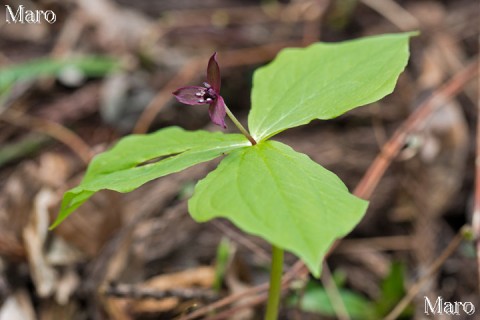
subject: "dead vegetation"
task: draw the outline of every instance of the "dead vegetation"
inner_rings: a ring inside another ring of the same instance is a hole
[[[55,24],[8,24],[0,14],[0,81],[8,68],[42,56],[59,60],[94,54],[114,57],[121,65],[120,71],[107,75],[95,75],[76,70],[60,70],[55,77],[40,77],[16,82],[11,89],[0,93],[0,320],[23,319],[258,319],[265,299],[269,249],[260,239],[245,235],[223,220],[199,225],[189,217],[186,204],[195,181],[203,177],[217,163],[200,164],[184,172],[159,179],[127,195],[101,191],[51,233],[48,228],[59,207],[62,193],[79,181],[89,160],[127,133],[145,133],[173,124],[189,129],[210,128],[206,109],[182,107],[174,102],[170,93],[181,85],[202,80],[204,64],[213,51],[217,51],[224,78],[224,96],[243,122],[248,112],[252,70],[273,58],[280,49],[289,46],[304,46],[316,41],[339,41],[371,34],[417,30],[422,33],[412,41],[410,62],[394,93],[377,103],[350,113],[334,121],[316,122],[279,137],[338,174],[357,195],[372,202],[364,221],[329,253],[321,283],[333,301],[335,319],[348,319],[335,283],[372,301],[381,300],[383,282],[397,261],[404,267],[403,288],[383,313],[389,320],[399,317],[404,309],[410,309],[402,318],[424,319],[424,297],[442,297],[447,301],[471,301],[479,309],[480,194],[477,141],[479,4],[472,0],[418,1],[368,0],[217,1],[38,0],[21,2],[29,8],[50,9],[58,15]],[[281,319],[320,319],[325,317],[302,309],[300,303],[288,303],[292,296],[305,297],[309,278],[304,266],[289,255],[284,280],[285,293]],[[229,238],[227,267],[219,290],[213,290],[219,268],[217,251],[221,238]],[[478,242],[461,240],[470,224]],[[6,0],[6,5],[18,5],[17,1]]]

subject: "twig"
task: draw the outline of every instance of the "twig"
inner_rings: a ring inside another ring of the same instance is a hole
[[[339,246],[335,251],[336,254],[343,253],[347,254],[356,253],[367,251],[404,250],[410,250],[414,245],[413,241],[411,236],[405,236],[400,236],[372,237],[371,238],[359,239],[350,239],[342,240]]]
[[[305,6],[306,6],[304,16],[305,22],[303,26],[303,45],[308,45],[320,39],[321,25],[324,14],[330,4],[330,0],[315,0],[306,3]]]
[[[202,307],[188,315],[183,316],[178,320],[191,320],[196,319],[212,312],[223,307],[238,301],[245,297],[252,295],[263,294],[267,291],[269,287],[268,283],[263,283],[263,284],[253,287],[241,292],[234,294],[228,296],[209,305]],[[289,284],[292,280],[300,275],[308,275],[308,270],[302,262],[298,261],[295,265],[290,268],[283,276],[282,281],[282,288],[287,288]],[[257,304],[264,302],[267,297],[266,293],[259,301]]]
[[[348,312],[340,294],[338,288],[332,279],[331,273],[327,263],[325,262],[323,265],[323,267],[321,279],[326,291],[328,297],[334,310],[336,315],[339,320],[349,320],[350,318]]]
[[[232,315],[245,308],[253,307],[262,303],[268,298],[268,294],[265,292],[261,292],[258,296],[254,298],[249,300],[248,302],[234,307],[217,314],[216,316],[206,318],[206,320],[215,320],[230,319]],[[288,281],[282,281],[282,292],[288,289],[289,283],[294,277],[288,279]],[[294,276],[301,270],[295,270],[295,267],[292,267],[290,271],[293,271],[289,274]],[[289,273],[288,273],[284,275],[285,279]],[[184,318],[180,319],[181,320]]]
[[[245,297],[252,295],[260,294],[265,292],[268,288],[268,283],[264,283],[255,287],[250,288],[246,290],[226,297],[206,306],[202,307],[188,315],[183,316],[178,320],[193,320],[215,311],[216,310],[233,303]],[[263,298],[261,302],[265,301]]]
[[[480,291],[480,91],[478,91],[477,114],[477,126],[476,147],[475,170],[475,180],[474,203],[474,208],[472,220],[472,225],[475,239],[477,256],[478,280],[478,288]],[[480,81],[478,81],[478,87],[480,90]]]
[[[140,299],[162,299],[172,297],[180,298],[185,300],[198,299],[206,301],[212,301],[218,298],[215,293],[201,289],[181,288],[161,290],[145,287],[141,285],[123,284],[109,283],[103,290],[99,291],[105,295],[119,298]]]
[[[5,110],[0,116],[0,121],[4,121],[13,125],[18,126],[38,132],[43,133],[63,143],[79,156],[79,157],[84,163],[88,163],[92,157],[93,153],[88,145],[80,137],[70,130],[59,124],[48,120],[35,117],[13,110]]]
[[[256,297],[250,300],[246,303],[236,306],[232,308],[219,313],[217,315],[206,318],[206,320],[216,320],[231,319],[233,315],[246,308],[253,307],[265,301],[268,297],[269,296],[265,293],[261,293]]]
[[[296,295],[298,297],[296,302],[293,316],[293,320],[302,320],[303,317],[302,312],[302,302],[305,296],[307,284],[307,281],[303,281],[302,283],[301,281],[301,287],[297,290]]]
[[[134,128],[133,132],[138,134],[147,132],[154,119],[163,106],[171,99],[173,91],[191,80],[200,72],[202,64],[201,63],[201,59],[193,58],[187,62],[175,76],[167,82],[159,92],[147,106],[140,116]]]
[[[159,36],[162,37],[171,32],[177,29],[183,29],[205,27],[211,27],[213,18],[219,11],[230,21],[235,21],[236,24],[243,25],[270,25],[274,23],[292,23],[303,22],[307,23],[316,17],[321,8],[311,9],[311,3],[322,2],[321,7],[329,0],[311,0],[309,1],[294,1],[287,4],[282,4],[277,1],[273,1],[273,3],[266,3],[262,5],[245,5],[234,7],[229,7],[217,8],[213,10],[210,8],[185,8],[181,10],[175,9],[163,12],[169,19],[159,19],[157,26],[159,30]]]
[[[245,236],[234,229],[227,225],[223,222],[219,220],[211,220],[212,225],[224,233],[230,238],[240,244],[247,248],[251,251],[264,262],[270,263],[271,259],[267,251]]]
[[[64,24],[60,32],[57,37],[56,41],[49,55],[53,58],[58,58],[65,57],[69,53],[70,53],[82,34],[86,26],[87,21],[84,15],[80,10],[76,10],[66,19]]]
[[[365,199],[369,199],[392,160],[396,157],[401,149],[410,133],[421,128],[430,115],[438,108],[444,105],[440,102],[451,98],[460,92],[465,85],[478,74],[478,58],[477,60],[451,78],[447,83],[437,90],[419,106],[417,110],[410,116],[394,134],[392,138],[383,146],[381,151],[370,166],[360,182],[355,189],[353,193],[357,196]]]
[[[411,286],[407,293],[402,299],[395,307],[385,318],[385,320],[392,320],[396,319],[418,293],[424,285],[434,273],[438,271],[439,269],[444,263],[455,251],[461,243],[464,238],[464,235],[467,231],[468,227],[463,227],[456,235],[452,240],[447,247],[441,254],[430,266],[427,271],[415,284]]]
[[[363,3],[383,16],[394,25],[403,31],[407,31],[419,28],[420,24],[418,19],[393,0],[361,0],[362,4]]]

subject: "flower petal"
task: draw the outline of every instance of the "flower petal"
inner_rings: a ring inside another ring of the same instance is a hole
[[[222,97],[218,95],[218,97],[214,102],[210,104],[209,109],[209,114],[212,122],[217,125],[223,127],[224,129],[227,127],[225,123],[226,110],[226,106],[224,101]]]
[[[209,104],[206,102],[199,102],[203,100],[202,96],[199,96],[197,94],[202,94],[205,92],[205,88],[196,86],[189,86],[187,87],[180,88],[173,92],[173,93],[178,101],[185,104],[190,105],[200,105]]]
[[[220,92],[221,84],[221,80],[220,69],[218,64],[216,60],[216,51],[210,58],[208,63],[207,72],[207,81],[212,87],[216,92],[218,95]]]

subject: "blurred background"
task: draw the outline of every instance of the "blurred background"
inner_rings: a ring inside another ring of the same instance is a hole
[[[196,108],[178,104],[170,93],[180,86],[200,84],[205,78],[205,65],[215,50],[222,70],[222,94],[233,111],[245,124],[250,104],[251,77],[255,69],[272,60],[283,47],[301,47],[317,41],[339,41],[377,34],[418,30],[422,33],[411,40],[411,58],[406,71],[401,75],[394,93],[374,104],[355,110],[333,121],[317,121],[277,137],[339,175],[353,192],[371,200],[367,215],[356,229],[332,250],[324,266],[323,278],[315,281],[302,268],[292,268],[297,258],[287,255],[285,269],[290,277],[285,281],[281,319],[383,319],[426,319],[424,295],[434,302],[441,296],[446,301],[472,302],[480,310],[478,268],[474,241],[466,241],[463,226],[472,224],[475,202],[475,141],[478,105],[478,51],[480,4],[474,0],[277,0],[201,0],[62,0],[16,1],[0,0],[0,320],[73,319],[261,319],[266,298],[263,283],[268,280],[269,246],[261,239],[244,234],[228,222],[220,220],[198,225],[189,217],[186,203],[196,182],[216,166],[215,161],[152,182],[128,194],[101,191],[52,232],[47,228],[56,216],[63,192],[78,184],[91,157],[107,149],[125,134],[151,132],[173,124],[189,129],[220,130],[210,124],[207,108]],[[398,150],[393,158],[383,149],[388,169],[379,173],[379,185],[367,180],[376,172],[367,171],[384,146],[400,127],[404,135],[393,140]],[[35,23],[13,22],[8,7],[16,13],[21,4],[25,10],[51,12]]]

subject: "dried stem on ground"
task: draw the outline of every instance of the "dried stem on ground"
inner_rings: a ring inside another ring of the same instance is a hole
[[[232,228],[222,221],[216,220],[212,220],[211,222],[213,226],[214,226],[234,241],[245,247],[255,254],[258,258],[262,260],[262,261],[270,264],[271,258],[267,251],[254,242],[244,235]]]
[[[267,282],[263,284],[253,287],[239,293],[230,295],[204,307],[200,308],[188,315],[179,318],[178,320],[190,320],[197,319],[240,300],[245,297],[255,295],[259,295],[259,297],[249,301],[248,304],[235,307],[235,311],[241,308],[254,306],[262,303],[266,300],[268,296],[266,293],[269,287]],[[283,275],[282,282],[282,290],[286,290],[288,288],[291,281],[297,278],[308,275],[308,270],[300,260]],[[229,309],[224,313],[226,313],[233,309]]]
[[[476,143],[475,166],[475,178],[474,201],[474,208],[472,220],[472,223],[476,246],[477,265],[478,271],[478,288],[480,292],[480,79],[477,84],[479,89],[478,93],[477,110],[477,130]]]
[[[323,284],[332,306],[335,312],[336,316],[339,320],[349,320],[350,318],[347,310],[343,300],[338,289],[338,288],[332,278],[330,270],[326,261],[323,265],[321,280]]]
[[[413,30],[419,28],[420,24],[418,19],[396,2],[392,0],[361,0],[362,3],[379,13],[398,28],[403,31],[408,31]]]
[[[109,296],[120,298],[141,299],[145,299],[149,298],[154,299],[162,299],[170,297],[177,297],[185,300],[198,299],[206,301],[212,301],[219,297],[215,293],[202,289],[180,288],[176,289],[160,290],[128,284],[121,284],[111,283],[106,285],[102,293]]]
[[[375,159],[353,192],[357,196],[365,199],[369,199],[391,162],[398,154],[401,149],[404,145],[408,135],[416,130],[420,130],[422,126],[428,118],[438,108],[442,106],[442,101],[449,99],[458,94],[468,82],[478,75],[478,65],[479,63],[478,58],[472,63],[458,73],[450,80],[435,92],[419,106],[416,110],[400,127],[394,134],[392,138],[383,146],[381,152]]]
[[[180,71],[178,71],[176,75],[170,79],[146,107],[140,116],[134,128],[133,132],[139,134],[146,133],[158,113],[163,107],[172,97],[172,92],[174,91],[183,84],[189,82],[200,72],[203,67],[203,60],[198,58],[193,58],[184,65]]]
[[[427,281],[429,281],[433,274],[436,273],[445,262],[455,251],[462,242],[464,238],[464,234],[467,232],[464,226],[457,234],[452,240],[444,251],[440,255],[430,266],[426,273],[413,285],[410,288],[407,293],[404,297],[396,306],[385,318],[385,320],[393,320],[398,318],[402,312],[408,305],[423,287]]]
[[[268,299],[268,295],[266,293],[262,293],[247,303],[242,304],[226,310],[208,318],[208,320],[219,320],[230,319],[236,314],[240,311],[246,308],[252,307],[259,304],[263,303],[264,301]]]
[[[93,152],[85,141],[81,139],[78,135],[65,127],[57,123],[48,120],[35,117],[13,110],[5,110],[0,116],[0,121],[4,121],[10,124],[28,129],[45,134],[61,142],[71,149],[86,165],[87,165],[93,156]]]
[[[335,253],[345,254],[356,253],[367,251],[387,251],[392,250],[396,251],[405,250],[411,250],[415,244],[410,235],[404,236],[403,235],[399,236],[375,237],[361,239],[353,239],[351,240],[347,239],[342,241],[336,250]]]

